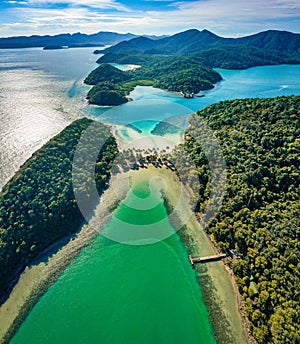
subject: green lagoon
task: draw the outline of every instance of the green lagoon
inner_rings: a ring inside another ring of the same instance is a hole
[[[145,239],[132,245],[121,244],[110,240],[99,233],[41,299],[31,312],[11,342],[12,344],[23,343],[56,343],[96,343],[111,344],[124,343],[129,344],[141,343],[148,344],[215,343],[208,313],[203,300],[201,290],[189,262],[186,248],[169,223],[167,228],[163,229],[173,234],[165,240],[144,246]],[[135,225],[155,223],[167,218],[167,212],[159,192],[150,195],[149,186],[145,182],[137,185],[119,206],[102,232],[107,234],[111,231],[121,231],[119,221]],[[141,202],[149,200],[149,209],[137,210]],[[156,206],[150,207],[153,202],[156,198]]]

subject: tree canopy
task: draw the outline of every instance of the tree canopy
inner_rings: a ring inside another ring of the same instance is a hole
[[[216,135],[226,160],[227,178],[226,192],[220,211],[207,229],[223,251],[234,248],[238,251],[240,258],[230,261],[241,293],[245,301],[245,310],[251,323],[251,329],[254,337],[260,343],[300,343],[300,305],[299,301],[300,293],[299,231],[300,215],[299,189],[300,177],[299,161],[300,145],[299,134],[300,96],[291,96],[265,99],[243,99],[219,102],[198,112],[190,118],[190,124],[186,133],[185,142],[175,153],[173,159],[176,167],[181,168],[181,149],[186,150],[195,162],[196,170],[182,166],[182,180],[186,181],[193,191],[192,178],[194,173],[198,173],[200,184],[200,190],[194,190],[193,196],[198,200],[197,214],[201,215],[207,205],[211,189],[211,173],[206,156],[196,139],[203,136],[202,122],[203,118]]]
[[[108,127],[85,118],[74,122],[47,143],[28,160],[24,164],[13,178],[4,187],[0,196],[0,296],[4,291],[14,274],[27,264],[42,251],[55,241],[69,234],[76,232],[84,220],[75,199],[72,181],[72,165],[75,152],[82,133],[93,123],[93,133],[82,154],[88,154],[89,149],[97,149],[97,137],[104,137],[108,138],[99,153],[95,169],[95,179],[99,194],[106,188],[112,163],[118,151],[115,139],[111,136]],[[90,199],[88,207],[92,210],[97,200]],[[84,183],[79,187],[86,188]],[[85,171],[83,166],[82,175]]]
[[[199,61],[191,57],[177,56],[160,58],[154,57],[149,59],[143,63],[143,66],[132,71],[122,71],[110,65],[105,63],[100,66],[89,74],[84,83],[91,85],[95,85],[89,92],[87,96],[90,103],[100,105],[119,105],[128,101],[126,97],[134,88],[137,85],[149,85],[171,91],[179,92],[196,93],[202,90],[207,90],[213,88],[215,83],[222,80],[222,76],[208,67],[204,67]]]

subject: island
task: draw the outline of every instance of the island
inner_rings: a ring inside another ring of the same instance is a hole
[[[152,86],[168,91],[177,92],[186,98],[192,98],[201,91],[212,89],[216,83],[222,80],[222,76],[211,68],[242,69],[258,66],[280,64],[300,64],[300,35],[289,32],[272,30],[261,32],[257,34],[239,38],[226,38],[218,36],[207,30],[201,30],[191,29],[171,36],[158,39],[152,39],[148,37],[137,37],[119,43],[103,50],[95,50],[94,54],[105,54],[96,61],[101,65],[86,78],[85,83],[94,86],[87,97],[91,104],[116,106],[128,102],[128,94],[138,85]],[[136,64],[143,66],[132,71],[123,72],[123,76],[118,78],[121,74],[112,68],[107,67],[107,63]]]
[[[12,179],[6,184],[0,195],[0,289],[1,301],[11,289],[13,285],[12,281],[18,276],[31,261],[54,242],[77,231],[84,222],[84,218],[79,209],[74,195],[72,174],[73,158],[82,133],[93,123],[93,134],[85,149],[97,149],[97,137],[104,137],[108,138],[99,153],[95,169],[95,179],[99,195],[107,186],[113,161],[118,151],[116,141],[106,126],[88,119],[84,118],[72,123],[35,153],[24,164]],[[92,212],[97,199],[90,199],[87,205]],[[82,188],[86,187],[83,181]]]
[[[99,59],[100,62],[141,64],[152,58],[160,58],[160,56],[188,56],[193,57],[204,65],[213,68],[238,69],[243,69],[256,66],[284,64],[300,64],[300,34],[285,31],[271,30],[261,32],[249,36],[234,38],[221,37],[205,29],[201,31],[195,29],[191,29],[166,38],[154,40],[146,37],[137,37],[125,42],[122,42],[103,50],[104,56]]]
[[[42,49],[45,50],[57,50],[66,49],[69,47],[65,47],[57,45],[53,45],[51,46],[46,46]]]
[[[87,98],[90,104],[115,106],[125,103],[129,100],[127,96],[137,85],[146,86],[151,86],[174,92],[188,94],[195,94],[201,91],[212,89],[216,83],[222,80],[220,74],[208,67],[203,66],[196,58],[180,56],[173,56],[169,57],[163,57],[150,59],[139,68],[128,71],[122,71],[111,65],[106,63],[102,64],[89,74],[84,82],[89,85],[93,85],[93,87],[88,93]]]

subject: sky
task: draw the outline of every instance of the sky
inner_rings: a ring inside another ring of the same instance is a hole
[[[0,37],[16,36],[25,35],[42,34],[74,33],[79,32],[91,34],[101,31],[110,31],[122,33],[149,34],[172,34],[192,28],[209,30],[219,35],[229,37],[237,37],[270,29],[285,30],[300,33],[300,0],[178,0],[66,0],[0,0]]]

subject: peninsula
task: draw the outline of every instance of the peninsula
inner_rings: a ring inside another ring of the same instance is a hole
[[[24,164],[13,178],[4,187],[0,196],[0,294],[2,298],[12,286],[10,283],[14,277],[24,270],[25,266],[48,246],[61,238],[77,231],[84,221],[75,199],[72,182],[72,164],[75,151],[82,132],[94,121],[84,118],[75,121],[41,148]],[[98,158],[102,162],[96,165],[95,176],[99,194],[106,188],[112,163],[118,151],[115,139],[111,136],[108,128],[100,123],[94,123],[94,137],[100,136],[108,137],[107,144],[103,146]],[[92,211],[97,200],[91,199],[88,205]],[[91,139],[88,148],[93,149],[96,143]]]
[[[168,57],[163,56],[154,58],[144,63],[141,68],[137,68],[129,71],[122,71],[108,64],[101,64],[98,68],[91,72],[85,80],[86,84],[95,86],[88,93],[87,98],[91,104],[102,105],[119,105],[128,101],[127,95],[138,85],[145,86],[151,86],[174,92],[183,92],[188,94],[197,93],[204,90],[208,90],[213,88],[214,84],[222,80],[221,75],[210,68],[204,66],[193,57],[175,56]]]

